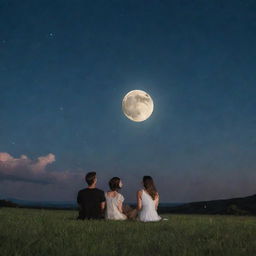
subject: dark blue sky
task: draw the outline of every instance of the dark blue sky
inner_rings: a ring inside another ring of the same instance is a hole
[[[107,181],[113,175],[120,176],[124,182],[124,193],[128,201],[133,201],[142,176],[148,174],[155,178],[162,201],[190,201],[248,195],[256,192],[256,136],[256,1],[221,1],[137,1],[58,1],[14,1],[0,0],[0,152],[10,154],[8,170],[0,165],[0,195],[30,199],[52,199],[71,200],[82,183],[76,183],[73,176],[67,189],[57,178],[56,183],[46,185],[20,179],[19,169],[23,175],[30,177],[32,168],[23,163],[13,167],[12,163],[19,161],[21,155],[25,155],[35,163],[38,157],[54,154],[56,160],[43,168],[44,175],[63,172],[84,174],[91,170],[96,170],[99,177],[99,186],[105,189]],[[155,108],[151,117],[143,123],[133,123],[122,114],[121,101],[126,92],[134,89],[142,89],[149,93],[154,101]]]

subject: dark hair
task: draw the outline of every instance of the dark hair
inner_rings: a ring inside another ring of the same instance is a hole
[[[96,176],[96,172],[90,172],[86,174],[85,179],[86,181],[89,186],[93,184],[95,180]]]
[[[110,189],[113,191],[118,191],[116,190],[121,189],[120,184],[120,178],[118,177],[112,177],[114,178],[110,179],[109,184]]]
[[[157,193],[156,186],[155,188],[154,182],[151,176],[144,176],[143,179],[143,184],[145,188],[145,189],[150,196],[151,196],[153,200],[155,200]]]

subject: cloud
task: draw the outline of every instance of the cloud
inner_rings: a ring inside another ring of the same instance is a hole
[[[46,184],[66,183],[72,181],[77,178],[81,176],[81,174],[64,171],[65,172],[51,172],[47,170],[47,166],[55,161],[55,155],[51,153],[45,156],[38,157],[36,161],[32,160],[25,155],[21,155],[19,158],[15,158],[8,153],[2,152],[0,155],[0,176],[1,180],[20,181],[33,183]]]
[[[11,168],[23,165],[27,165],[30,167],[29,168],[40,171],[44,170],[45,167],[49,164],[54,162],[55,160],[55,155],[51,153],[45,156],[38,157],[37,159],[38,160],[34,162],[25,155],[21,155],[20,158],[15,158],[13,157],[9,154],[4,152],[0,152],[0,166],[11,167]]]
[[[53,163],[55,160],[55,155],[54,155],[50,153],[51,154],[49,154],[45,156],[38,157],[38,161],[34,164],[31,167],[33,171],[38,172],[44,171],[45,167],[49,164]]]
[[[31,200],[41,201],[42,200],[55,200],[59,201],[64,200],[75,200],[77,192],[84,184],[84,172],[66,171],[50,171],[47,167],[55,161],[55,155],[51,153],[47,155],[38,157],[35,161],[25,155],[21,155],[20,157],[16,158],[5,152],[0,152],[0,195],[3,197],[10,197]]]

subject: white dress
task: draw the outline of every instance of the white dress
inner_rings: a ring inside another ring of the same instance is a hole
[[[111,220],[123,220],[127,219],[127,216],[122,213],[118,210],[118,205],[119,201],[123,202],[124,200],[124,198],[119,192],[115,197],[111,197],[106,193],[105,192],[106,204],[105,218]]]
[[[161,218],[158,214],[155,207],[155,202],[149,194],[144,190],[142,190],[142,196],[141,194],[142,202],[142,208],[139,213],[138,217],[140,221],[144,222],[148,222],[157,221],[161,220]]]

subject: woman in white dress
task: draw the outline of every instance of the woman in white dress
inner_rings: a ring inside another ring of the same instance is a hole
[[[105,195],[106,201],[106,205],[105,218],[109,220],[125,220],[128,218],[127,217],[123,212],[123,204],[124,198],[122,194],[118,193],[118,190],[121,189],[122,185],[121,179],[117,177],[113,177],[109,182],[110,191],[106,192]]]
[[[143,179],[143,183],[144,189],[139,190],[137,193],[137,208],[139,212],[138,215],[138,219],[143,222],[149,222],[158,221],[162,218],[158,215],[157,210],[159,202],[159,195],[154,184],[154,182],[151,176],[144,176]]]

